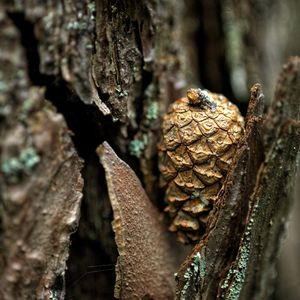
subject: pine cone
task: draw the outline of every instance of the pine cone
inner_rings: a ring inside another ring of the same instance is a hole
[[[168,205],[165,209],[171,218],[170,231],[177,232],[177,239],[183,243],[190,243],[198,241],[203,235],[206,229],[207,218],[215,202],[236,151],[238,141],[243,133],[243,119],[237,107],[230,102],[223,96],[199,89],[189,89],[186,97],[179,99],[172,104],[164,117],[162,126],[163,132],[162,140],[159,146],[159,167],[161,174],[160,183],[166,190],[165,199]]]

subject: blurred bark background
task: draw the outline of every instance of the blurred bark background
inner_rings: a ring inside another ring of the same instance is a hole
[[[251,85],[257,82],[262,83],[266,101],[270,101],[281,65],[291,56],[300,54],[300,4],[298,0],[278,1],[259,0],[169,1],[120,1],[94,0],[75,1],[59,0],[39,2],[41,1],[0,1],[0,61],[1,65],[0,82],[0,250],[0,295],[4,299],[65,299],[112,299],[115,280],[114,268],[118,254],[111,225],[113,218],[104,171],[95,152],[100,143],[107,141],[121,158],[126,161],[139,177],[148,196],[157,207],[162,208],[163,193],[158,189],[157,144],[159,139],[160,119],[168,104],[184,94],[186,88],[194,86],[206,88],[214,92],[223,94],[238,105],[245,115]],[[300,245],[297,230],[300,217],[300,181],[298,176],[298,188],[295,192],[296,203],[293,207],[286,240],[282,249],[278,269],[278,281],[275,299],[298,299],[300,295],[299,286]]]

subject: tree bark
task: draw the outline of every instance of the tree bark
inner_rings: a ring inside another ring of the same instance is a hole
[[[267,299],[271,297],[275,281],[276,257],[290,207],[299,137],[299,58],[292,58],[283,70],[271,104],[271,95],[277,73],[289,54],[295,54],[299,49],[291,36],[296,30],[286,23],[286,15],[297,21],[297,4],[290,0],[285,4],[275,0],[270,8],[267,1],[190,1],[189,5],[178,1],[125,1],[92,0],[76,1],[58,0],[42,1],[4,1],[0,3],[1,44],[0,109],[0,299],[112,299],[114,294],[122,299],[139,299],[145,297],[153,299],[216,299]],[[221,93],[236,102],[246,116],[246,132],[211,217],[209,229],[204,238],[194,249],[177,247],[172,236],[167,233],[167,220],[162,220],[163,191],[158,188],[157,146],[160,136],[161,118],[170,103],[183,94],[185,89],[195,85]],[[261,82],[266,96],[264,101],[260,84],[253,86],[248,106],[249,88],[256,82]],[[263,101],[268,105],[267,118],[264,122]],[[119,227],[110,225],[120,219]],[[148,237],[145,243],[140,243],[141,237]],[[145,218],[134,218],[132,212]],[[143,252],[149,256],[143,261]],[[127,243],[127,234],[132,240]]]

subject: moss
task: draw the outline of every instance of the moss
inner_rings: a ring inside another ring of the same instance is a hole
[[[10,158],[2,162],[1,167],[1,171],[4,175],[9,183],[17,183],[19,180],[22,174],[26,174],[29,175],[35,166],[39,163],[40,159],[39,155],[36,153],[35,149],[31,147],[26,148],[20,152],[19,156],[10,157]]]

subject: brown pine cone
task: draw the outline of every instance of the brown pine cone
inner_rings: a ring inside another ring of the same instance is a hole
[[[168,112],[164,115],[162,127],[163,131],[162,140],[159,146],[159,167],[161,174],[161,185],[166,188],[165,199],[168,205],[165,209],[172,220],[169,230],[177,233],[177,239],[183,243],[189,243],[199,241],[205,232],[208,215],[213,206],[236,151],[238,141],[243,133],[243,119],[237,107],[230,102],[224,96],[199,89],[189,89],[186,97],[179,99],[170,105]]]

